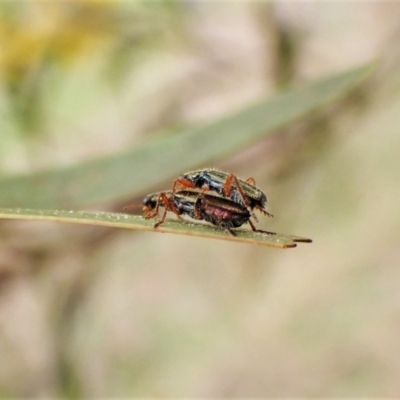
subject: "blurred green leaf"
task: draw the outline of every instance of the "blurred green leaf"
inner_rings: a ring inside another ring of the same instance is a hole
[[[311,242],[310,239],[295,236],[278,234],[255,232],[243,229],[235,230],[237,237],[233,236],[221,229],[210,225],[169,220],[155,230],[154,225],[155,221],[146,219],[140,216],[114,213],[100,212],[91,212],[59,210],[18,209],[0,209],[0,218],[7,219],[40,220],[45,221],[74,223],[132,229],[166,233],[185,234],[185,235],[217,239],[256,244],[280,248],[285,248],[296,247],[296,242]]]
[[[118,200],[145,192],[167,180],[173,178],[186,170],[212,163],[268,135],[334,100],[346,94],[362,82],[373,70],[373,65],[367,65],[277,95],[272,98],[212,123],[203,126],[183,129],[173,134],[155,137],[133,150],[93,160],[67,168],[50,170],[24,176],[4,178],[0,180],[0,205],[4,207],[58,208],[84,206],[99,202]]]

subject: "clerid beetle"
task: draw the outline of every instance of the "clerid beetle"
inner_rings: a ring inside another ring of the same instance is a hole
[[[144,207],[143,208],[146,218],[157,218],[160,206],[165,209],[160,221],[153,226],[156,228],[165,222],[166,216],[168,211],[175,213],[180,218],[181,215],[186,215],[195,220],[203,220],[228,231],[231,235],[236,236],[236,233],[231,229],[241,226],[246,223],[249,223],[253,231],[264,232],[257,230],[250,219],[251,215],[246,206],[237,203],[227,198],[218,195],[206,193],[198,190],[181,190],[175,193],[168,191],[160,192],[148,195],[143,200]]]
[[[195,188],[202,189],[202,192],[214,191],[221,195],[230,199],[237,204],[248,208],[252,211],[256,209],[272,218],[272,214],[268,213],[265,208],[267,200],[266,194],[255,186],[255,181],[252,177],[245,180],[237,178],[234,174],[225,172],[212,168],[208,168],[185,173],[178,177],[173,183],[172,193],[176,193],[178,190],[187,189],[193,189]],[[257,220],[254,214],[253,217]]]

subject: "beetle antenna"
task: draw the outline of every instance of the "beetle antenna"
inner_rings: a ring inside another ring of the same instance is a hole
[[[123,207],[123,211],[130,211],[138,209],[136,210],[138,210],[143,207],[143,204],[141,203],[133,203],[135,204],[131,204]]]

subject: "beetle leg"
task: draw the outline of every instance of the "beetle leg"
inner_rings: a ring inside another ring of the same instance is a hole
[[[189,180],[185,178],[177,178],[173,183],[172,192],[175,193],[179,190],[181,189],[196,188],[195,184]]]
[[[236,175],[230,174],[226,180],[225,182],[224,191],[225,196],[230,197],[230,195],[232,188],[232,182],[234,182],[237,189],[240,194],[241,198],[242,196],[243,203],[249,210],[251,215],[254,219],[254,221],[258,222],[258,220],[256,216],[253,211],[253,210],[250,209],[250,205],[248,200],[247,200],[242,188],[242,186],[239,182],[238,177],[237,179]],[[246,182],[250,183],[251,182],[257,183],[254,179],[255,178],[248,178]],[[265,210],[260,209],[263,211]]]
[[[263,233],[270,235],[276,235],[276,232],[272,232],[263,230],[258,230],[257,228],[256,232]]]
[[[226,180],[223,189],[223,193],[226,197],[230,197],[231,188],[232,186],[232,182],[234,178],[234,175],[230,173]]]
[[[162,200],[164,204],[164,212],[162,218],[161,216],[161,221],[157,222],[154,226],[155,229],[164,223],[167,216],[167,212],[170,211],[177,215],[180,220],[182,220],[182,218],[180,215],[181,213],[179,209],[175,207],[175,206],[171,199],[172,197],[173,196],[169,197],[164,193],[160,193],[160,196],[158,200],[156,209],[157,211],[157,216],[158,214],[158,209]]]
[[[206,192],[211,190],[208,184],[204,184],[201,189],[200,195],[202,195]]]
[[[257,231],[257,230],[252,221],[251,220],[250,218],[248,221],[249,225],[250,223],[251,228],[253,231]]]
[[[161,220],[154,225],[154,228],[158,228],[160,225],[164,224],[165,220],[166,220],[167,210],[164,210],[164,212]]]
[[[237,189],[241,196],[242,197],[243,203],[249,210],[251,214],[255,221],[255,222],[259,222],[256,216],[252,210],[251,211],[249,203],[237,178],[234,174],[230,174],[226,180],[223,191],[225,196],[230,197],[230,193],[232,188],[232,183],[234,182]],[[253,178],[248,178],[251,179],[255,182]]]
[[[161,193],[161,195],[160,195],[165,205],[165,207],[167,210],[172,212],[179,216],[180,215],[180,211],[179,210],[173,203],[171,199],[173,197],[168,198],[165,193]]]
[[[266,231],[258,229],[256,229],[256,228],[253,224],[249,218],[248,223],[249,223],[251,227],[254,232],[263,233],[271,235],[276,235],[276,233],[274,232]]]
[[[257,211],[258,210],[265,215],[267,215],[269,217],[273,217],[273,215],[268,212],[261,207],[260,206],[256,206]],[[246,182],[254,186],[256,185],[256,182],[254,178],[250,177],[251,178],[246,179]]]
[[[154,218],[159,215],[158,214],[161,201],[162,198],[164,202],[164,212],[162,217],[161,220],[154,225],[154,228],[156,228],[160,225],[164,223],[165,219],[167,214],[169,201],[165,194],[164,193],[160,193],[160,194],[157,201],[157,205],[155,209],[155,212],[151,215],[149,215],[145,218]]]
[[[256,206],[257,210],[258,210],[265,215],[267,215],[269,217],[273,217],[273,215],[265,210],[259,206]]]
[[[251,216],[254,218],[255,222],[258,222],[258,220],[256,216],[252,210],[250,210]]]
[[[157,217],[159,215],[156,213],[148,213],[143,217],[146,219],[152,219]]]
[[[256,182],[254,178],[250,177],[251,178],[246,179],[246,182],[254,186],[256,186]]]
[[[233,236],[237,236],[237,233],[236,233],[230,228],[226,226],[220,226],[231,235]]]
[[[154,228],[156,228],[164,223],[166,218],[167,212],[169,210],[165,209],[162,217],[161,220],[154,225]]]
[[[158,210],[162,199],[164,206],[164,212],[162,217],[161,220],[154,225],[154,229],[161,225],[165,222],[166,216],[168,211],[174,212],[175,214],[179,216],[180,212],[179,211],[174,205],[171,200],[167,196],[165,193],[160,193],[160,195],[157,204],[155,215],[158,215]]]
[[[230,174],[226,180],[223,191],[225,196],[230,197],[232,186],[233,181],[235,185],[242,198],[244,204],[248,207],[250,206],[248,200],[247,200],[242,188],[237,178],[234,174]]]
[[[168,199],[164,193],[160,193],[160,194],[157,200],[157,204],[156,206],[153,214],[147,214],[149,215],[145,218],[154,218],[158,216],[159,214],[159,210],[161,202],[161,198],[164,202],[164,206],[165,210],[164,214],[165,214],[168,207],[169,200]],[[165,220],[165,216],[163,216],[164,218]]]
[[[222,229],[229,233],[229,234],[233,236],[237,236],[237,235],[227,224],[222,221],[218,219],[217,222],[216,226],[217,226]]]
[[[255,232],[263,233],[271,235],[276,235],[276,233],[274,232],[267,231],[261,230],[256,228],[250,219],[249,218],[248,222],[250,225],[252,230]],[[273,215],[268,213],[266,213],[271,216]]]

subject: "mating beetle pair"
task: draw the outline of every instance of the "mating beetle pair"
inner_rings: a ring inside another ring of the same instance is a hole
[[[181,215],[186,215],[196,220],[204,220],[222,228],[228,231],[231,235],[236,236],[236,234],[232,229],[240,226],[245,223],[249,223],[253,231],[257,231],[250,218],[251,215],[247,208],[234,202],[231,200],[221,196],[210,194],[206,194],[199,191],[191,190],[182,190],[175,193],[171,191],[155,193],[145,197],[143,201],[146,218],[154,218],[158,216],[158,210],[159,206],[164,207],[164,213],[160,221],[153,226],[156,228],[165,222],[167,211],[173,212],[180,218]]]
[[[265,232],[256,229],[250,217],[257,220],[252,210],[257,209],[266,215],[273,216],[265,210],[267,199],[265,194],[255,186],[255,182],[253,178],[242,180],[233,175],[214,169],[203,169],[186,173],[177,178],[173,183],[172,190],[150,194],[143,199],[145,218],[157,218],[160,206],[164,207],[164,213],[160,221],[155,224],[155,228],[164,223],[169,210],[178,216],[185,215],[197,220],[203,220],[227,230],[230,234],[236,236],[236,233],[231,229],[249,223],[253,231]],[[208,192],[217,192],[215,194]]]

